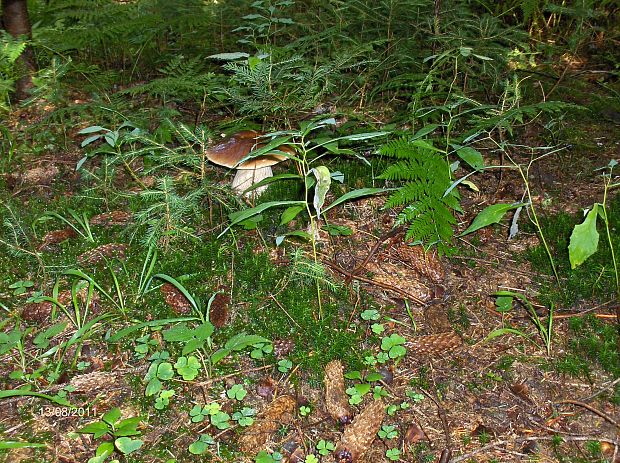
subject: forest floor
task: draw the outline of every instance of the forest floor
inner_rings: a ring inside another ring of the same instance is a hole
[[[132,227],[140,210],[140,185],[120,168],[110,183],[97,183],[74,170],[84,153],[77,127],[66,134],[62,149],[41,147],[39,153],[14,159],[2,182],[3,219],[12,227],[1,239],[15,252],[0,255],[0,306],[5,312],[0,335],[0,381],[4,393],[0,415],[4,446],[0,458],[7,462],[104,462],[111,451],[123,462],[211,461],[288,462],[362,461],[367,462],[620,462],[620,373],[618,324],[612,261],[601,229],[601,250],[579,270],[571,271],[566,248],[572,227],[583,220],[582,210],[604,199],[600,168],[620,157],[618,110],[596,107],[587,96],[597,92],[596,84],[583,80],[563,83],[555,91],[570,93],[588,109],[583,116],[568,116],[554,143],[565,148],[532,164],[528,178],[532,200],[557,267],[559,283],[555,281],[537,229],[529,224],[523,209],[519,233],[510,240],[506,222],[457,239],[454,253],[445,257],[408,245],[394,229],[395,212],[383,209],[384,196],[360,199],[328,212],[328,223],[350,228],[348,236],[319,235],[318,259],[329,272],[317,278],[306,244],[287,241],[277,248],[272,243],[277,222],[269,229],[237,230],[217,238],[228,224],[222,209],[204,203],[204,214],[183,220],[189,239],[170,239],[155,256],[143,247]],[[458,228],[463,231],[486,205],[522,200],[527,190],[518,172],[488,170],[474,177],[479,191],[463,190]],[[41,144],[41,135],[27,135],[45,125],[49,108],[37,107],[14,112],[8,125],[13,132]],[[513,133],[514,145],[549,145],[544,127],[532,124]],[[614,244],[620,245],[620,198],[612,193],[607,201]],[[511,309],[497,291],[515,292],[531,303],[531,310],[516,298]],[[274,184],[261,201],[287,199],[287,190]],[[510,153],[519,165],[528,166],[533,154],[527,149]],[[331,168],[356,177],[352,161],[335,161]],[[150,185],[149,171],[137,161],[133,166],[143,185]],[[201,320],[193,304],[205,306],[210,301],[210,318]],[[207,174],[226,182],[225,170],[209,165]],[[482,151],[488,164],[501,164],[493,150]],[[85,164],[100,176],[99,157]],[[175,284],[178,280],[189,293],[189,300]],[[171,174],[181,179],[189,173],[177,170]],[[379,399],[388,410],[372,408]],[[210,334],[208,319],[217,328]]]

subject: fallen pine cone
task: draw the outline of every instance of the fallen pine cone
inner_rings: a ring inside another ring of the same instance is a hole
[[[66,229],[54,230],[49,232],[45,234],[42,238],[42,242],[40,246],[39,245],[39,250],[49,250],[53,246],[59,244],[64,241],[68,239],[76,236],[76,232],[71,228],[64,228]]]
[[[181,315],[188,314],[191,310],[191,305],[187,298],[173,285],[169,283],[165,283],[160,287],[160,291],[164,298],[165,302],[170,306],[177,315]]]
[[[78,256],[78,262],[81,264],[93,265],[98,263],[105,259],[117,258],[121,260],[125,260],[125,254],[128,247],[126,244],[110,243],[109,244],[105,244],[86,252]]]
[[[126,225],[131,222],[132,214],[128,212],[120,210],[116,210],[108,212],[99,214],[92,217],[89,221],[91,225],[99,225],[105,227],[117,226],[121,226]]]
[[[413,353],[420,355],[425,355],[432,356],[441,354],[446,352],[450,352],[461,346],[463,342],[459,335],[453,331],[416,337],[410,341],[406,343],[406,347]]]
[[[350,423],[352,418],[353,414],[348,402],[348,397],[345,391],[345,386],[343,372],[343,366],[340,361],[334,360],[326,365],[325,370],[324,382],[325,386],[325,399],[327,412],[335,420],[344,425]]]
[[[273,350],[274,354],[277,359],[283,359],[294,349],[295,345],[293,339],[277,339],[273,341]]]
[[[218,292],[211,303],[210,307],[209,318],[211,323],[217,328],[221,328],[225,326],[228,318],[229,307],[231,299],[229,293]]]
[[[296,402],[294,398],[288,395],[283,395],[276,398],[243,434],[239,439],[239,445],[241,450],[247,453],[254,454],[263,449],[271,435],[279,429],[283,425],[291,423],[293,419],[296,406]]]
[[[426,277],[436,284],[443,282],[445,279],[445,272],[437,254],[436,250],[431,250],[427,251],[420,245],[412,246],[402,242],[398,245],[391,249],[391,254],[396,257],[404,263],[409,265],[418,273]]]
[[[386,415],[385,406],[380,398],[369,405],[354,419],[352,423],[345,428],[343,437],[337,446],[334,454],[336,463],[355,463],[359,461],[368,450],[375,439],[377,434]]]

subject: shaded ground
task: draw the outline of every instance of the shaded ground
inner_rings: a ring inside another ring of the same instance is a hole
[[[187,449],[201,435],[210,434],[216,443],[205,445],[204,461],[254,461],[256,453],[267,450],[282,452],[286,461],[301,461],[312,453],[319,457],[320,441],[340,442],[343,429],[326,405],[322,370],[329,360],[342,360],[345,372],[359,371],[360,378],[377,369],[380,379],[363,381],[349,373],[345,387],[369,383],[358,402],[350,393],[352,414],[358,415],[376,396],[390,405],[379,436],[361,462],[389,461],[385,453],[405,462],[618,461],[619,402],[618,369],[617,332],[614,301],[606,287],[568,305],[558,300],[550,356],[522,305],[500,314],[491,295],[502,289],[526,294],[544,321],[549,311],[536,295],[554,283],[540,262],[525,259],[524,251],[540,244],[537,234],[522,221],[521,234],[508,241],[506,223],[458,240],[457,252],[450,257],[426,254],[402,242],[402,234],[390,236],[395,216],[382,208],[383,198],[360,200],[333,214],[331,224],[351,227],[351,237],[321,237],[320,259],[330,271],[322,285],[324,319],[318,318],[315,279],[309,278],[312,263],[299,257],[300,244],[286,244],[274,251],[257,231],[240,231],[217,242],[223,212],[214,208],[193,226],[200,240],[174,244],[156,263],[155,272],[183,279],[190,293],[207,301],[216,290],[228,296],[212,301],[211,321],[220,329],[212,337],[217,348],[242,331],[274,340],[273,351],[254,353],[259,342],[224,357],[217,366],[209,365],[209,349],[198,355],[200,372],[194,378],[160,378],[176,394],[159,410],[154,396],[145,397],[147,369],[157,361],[151,355],[170,350],[173,364],[183,353],[164,328],[140,329],[115,343],[104,341],[121,328],[140,321],[190,316],[192,307],[174,287],[153,283],[154,290],[137,297],[146,254],[127,229],[133,219],[131,192],[118,203],[122,211],[92,220],[109,206],[98,191],[83,193],[84,181],[72,170],[81,155],[77,149],[24,160],[23,168],[4,177],[6,209],[29,228],[51,199],[58,208],[83,206],[96,237],[92,243],[48,220],[36,234],[38,241],[25,243],[22,257],[1,256],[3,276],[0,297],[8,317],[3,325],[6,334],[16,319],[22,335],[16,347],[2,351],[3,390],[27,384],[33,390],[52,395],[63,392],[73,404],[84,406],[84,416],[74,416],[67,407],[30,398],[3,398],[0,419],[4,440],[44,443],[45,449],[10,449],[3,457],[6,462],[47,461],[86,462],[105,439],[73,432],[117,406],[124,417],[143,416],[138,430],[144,446],[125,460],[139,462],[196,461]],[[534,202],[544,217],[559,211],[574,213],[602,198],[602,183],[593,170],[620,156],[616,122],[589,120],[575,130],[572,147],[535,163],[530,178]],[[58,299],[90,310],[86,320],[114,313],[115,320],[100,319],[82,343],[66,346],[63,363],[52,349],[78,332],[71,323],[47,339],[35,339],[51,325],[52,304],[25,302],[35,288],[52,295],[56,275],[79,266],[116,298],[110,267],[118,277],[126,308],[115,307],[98,289],[90,299],[86,286],[72,286],[71,275],[61,276]],[[524,187],[516,172],[506,172],[501,178],[489,172],[475,178],[480,192],[464,192],[461,231],[481,208],[498,200],[510,202],[522,199]],[[212,415],[192,423],[192,407],[214,403],[230,416],[248,406],[261,418],[246,428],[239,419],[219,428]],[[407,355],[368,367],[367,357],[381,358],[383,337],[395,334],[403,336]],[[486,341],[490,332],[508,326],[522,331],[529,339],[509,333]],[[31,279],[35,285],[20,296],[8,284]],[[126,174],[120,174],[111,188],[134,187]],[[528,152],[513,152],[515,161],[527,165]],[[241,397],[233,392],[240,384],[248,394]],[[48,383],[51,372],[59,374],[56,383]],[[588,359],[586,371],[577,359]],[[291,404],[276,398],[293,397]],[[135,168],[144,179],[149,173]],[[572,341],[586,339],[581,347]],[[522,137],[542,137],[539,132]],[[32,216],[22,213],[32,207]]]

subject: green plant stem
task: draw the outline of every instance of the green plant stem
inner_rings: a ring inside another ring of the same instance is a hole
[[[305,184],[309,171],[309,166],[307,160],[307,151],[304,137],[302,136],[301,140],[302,156],[301,168],[302,172],[302,176],[304,183],[305,206],[310,220],[310,237],[313,255],[313,259],[316,265],[318,265],[318,254],[316,245],[315,228],[318,222],[314,220],[314,216],[311,210],[309,198],[309,191]],[[319,320],[322,319],[323,314],[321,293],[319,280],[315,278],[315,282],[317,294],[317,301],[319,309]]]
[[[607,200],[609,187],[612,177],[613,166],[611,169],[610,167],[609,177],[605,181],[603,199],[602,207],[604,219],[606,230],[607,239],[609,244],[612,260],[614,268],[616,285],[616,295],[620,300],[620,283],[618,267],[617,261],[616,259],[614,246],[612,240],[608,217],[607,212]],[[620,323],[620,312],[618,312],[619,318],[618,322]]]
[[[532,220],[536,227],[537,231],[550,262],[554,276],[556,280],[559,289],[562,294],[564,293],[554,260],[536,212],[533,201],[529,181],[529,170],[532,164],[541,157],[532,159],[528,165],[526,172],[524,172],[522,167],[512,159],[510,155],[506,152],[507,157],[514,166],[518,169],[519,173],[523,180],[532,216]],[[545,156],[551,153],[546,153]]]

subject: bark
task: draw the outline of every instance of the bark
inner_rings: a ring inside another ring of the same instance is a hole
[[[2,0],[2,23],[5,30],[10,34],[15,37],[26,35],[29,38],[31,38],[32,30],[27,7],[27,0]],[[32,76],[36,68],[34,56],[32,50],[29,46],[22,54],[17,61],[18,71],[20,76],[16,82],[15,98],[17,101],[25,99],[28,95],[28,91],[32,86]]]

